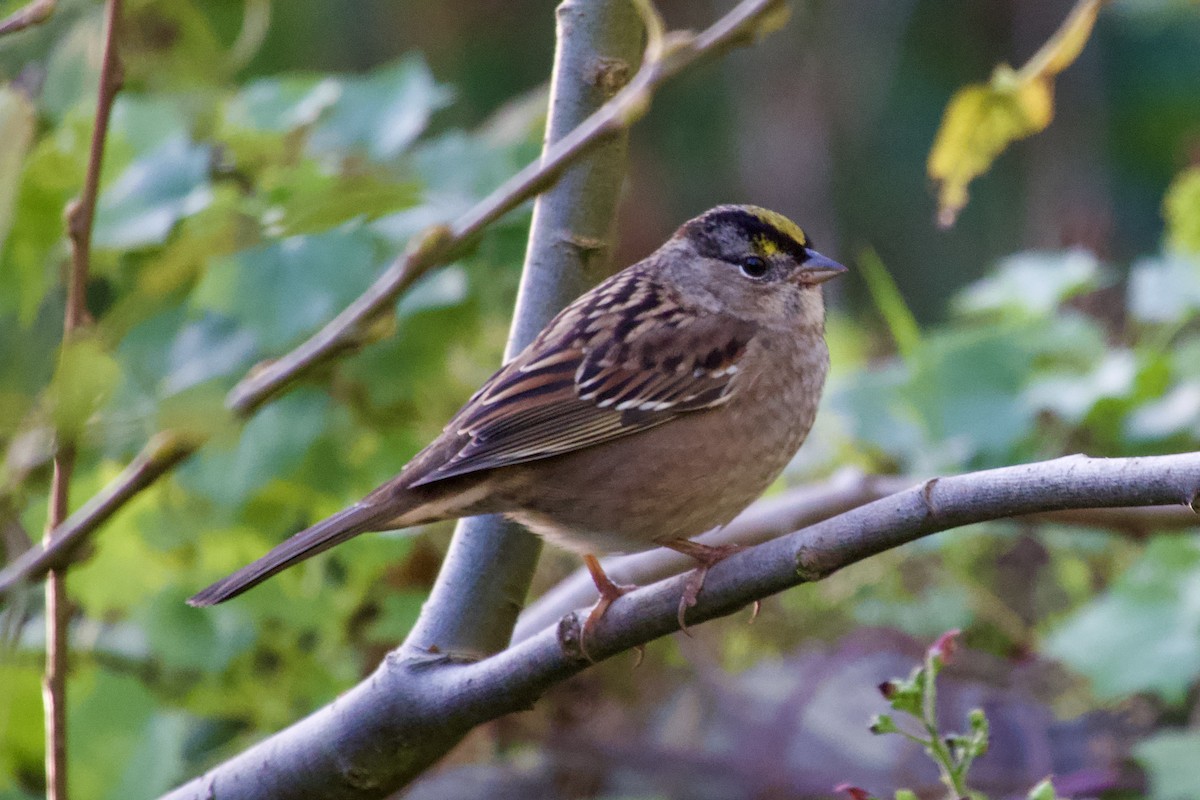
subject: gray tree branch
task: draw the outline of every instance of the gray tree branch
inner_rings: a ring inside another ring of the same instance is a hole
[[[428,742],[456,738],[478,724],[531,706],[551,686],[588,667],[578,647],[583,615],[574,611],[552,625],[484,661],[464,663],[408,645],[389,655],[372,676],[321,710],[167,796],[171,798],[372,798],[385,796],[435,761],[442,751]],[[800,584],[818,580],[866,558],[936,532],[968,524],[1020,515],[1077,509],[1165,506],[1195,507],[1200,490],[1200,453],[1140,458],[1099,459],[1077,456],[932,480],[735,554],[711,569],[697,605],[688,614],[693,624],[727,615],[756,600]],[[677,606],[686,578],[681,576],[634,591],[615,602],[589,638],[588,651],[595,659],[604,659],[677,630]]]
[[[710,545],[733,544],[749,546],[768,541],[924,482],[915,477],[870,475],[854,469],[844,469],[824,483],[793,488],[755,503],[725,527],[696,538]],[[1156,532],[1194,531],[1200,519],[1188,505],[1068,509],[1019,516],[1020,521],[1110,530],[1132,538],[1142,538]],[[596,590],[587,570],[580,568],[541,595],[519,615],[512,642],[521,642],[560,619],[566,613],[596,601]],[[642,553],[603,559],[605,572],[617,583],[643,586],[694,569],[696,561],[674,550],[659,548]]]
[[[557,312],[608,271],[617,199],[625,170],[627,136],[624,132],[604,139],[589,155],[564,171],[556,184],[537,198],[505,359],[511,359],[525,347]],[[541,548],[540,539],[498,515],[460,520],[430,597],[407,640],[413,645],[477,659],[507,646],[516,616],[524,603]],[[557,42],[542,163],[558,144],[624,86],[635,71],[642,49],[642,25],[630,0],[566,0],[557,7]]]

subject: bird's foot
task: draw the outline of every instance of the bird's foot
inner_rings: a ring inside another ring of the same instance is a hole
[[[677,615],[681,630],[687,635],[691,635],[685,620],[687,610],[697,604],[699,594],[703,587],[709,568],[744,548],[739,544],[705,545],[684,538],[662,542],[663,546],[677,551],[698,561],[699,565],[688,577],[680,602]]]
[[[595,626],[604,615],[612,603],[618,598],[639,587],[632,585],[623,585],[613,582],[604,571],[595,556],[589,554],[584,556],[584,561],[595,585],[599,595],[598,601],[589,614],[583,625],[580,635],[580,651],[589,662],[596,663],[587,650],[587,641]],[[639,647],[639,655],[638,662],[640,665],[642,653]]]

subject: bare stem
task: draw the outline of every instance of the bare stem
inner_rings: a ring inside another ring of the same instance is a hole
[[[105,13],[103,47],[97,105],[84,184],[80,197],[69,205],[66,214],[67,233],[71,244],[71,256],[64,321],[63,345],[67,345],[88,322],[85,294],[89,270],[91,233],[99,185],[99,179],[111,108],[121,83],[121,67],[116,47],[121,8],[121,0],[108,0]],[[69,651],[68,636],[70,605],[66,590],[66,567],[50,570],[45,592],[46,642],[46,665],[43,686],[46,744],[45,766],[48,800],[65,800],[68,796],[68,760],[66,698]],[[58,527],[67,519],[69,507],[69,488],[76,457],[75,442],[59,441],[54,459],[47,527],[43,547],[48,546],[56,537]]]
[[[48,800],[65,800],[68,796],[68,781],[66,687],[69,654],[68,631],[70,616],[69,600],[67,596],[65,570],[53,570],[49,574],[45,589],[46,661],[43,682],[43,696],[45,727],[45,760],[46,792]],[[63,443],[54,457],[46,536],[47,540],[57,525],[67,516],[69,484],[75,461],[74,447]]]

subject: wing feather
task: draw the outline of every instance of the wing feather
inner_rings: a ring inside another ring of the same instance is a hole
[[[680,414],[723,404],[736,392],[740,363],[755,332],[754,324],[727,315],[684,312],[672,296],[643,269],[631,268],[607,281],[565,309],[527,349],[494,376],[463,407],[430,450],[450,436],[462,441],[440,463],[432,464],[410,485],[417,486],[459,475],[554,456],[610,441],[668,422]]]

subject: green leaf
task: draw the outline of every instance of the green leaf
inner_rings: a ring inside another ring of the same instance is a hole
[[[186,0],[172,0],[166,3],[156,2],[136,3],[127,12],[122,27],[122,53],[127,85],[137,86],[146,85],[162,90],[176,88],[186,92],[193,92],[225,80],[227,76],[227,48],[216,35],[205,8],[210,4]]]
[[[310,146],[314,152],[343,155],[347,150],[360,149],[375,161],[389,161],[408,147],[426,127],[433,112],[448,104],[453,95],[448,88],[436,83],[424,60],[419,56],[411,53],[392,66],[378,69],[366,77],[344,80],[340,97],[310,135]]]
[[[107,796],[113,800],[138,797],[155,797],[165,793],[187,776],[185,754],[188,750],[193,729],[193,721],[186,713],[154,713],[143,727],[123,763],[124,770]]]
[[[342,158],[349,152],[359,151],[376,161],[390,161],[412,144],[426,127],[433,112],[447,105],[451,98],[450,89],[436,83],[420,55],[408,55],[395,64],[379,69],[364,77],[293,77],[263,79],[253,82],[227,105],[225,122],[234,130],[286,133],[308,128],[308,148],[311,153]]]
[[[308,451],[324,430],[328,420],[329,400],[324,393],[313,390],[297,390],[266,407],[244,426],[241,437],[233,446],[222,448],[212,443],[180,469],[180,478],[190,490],[200,493],[219,506],[237,511],[257,491],[274,479],[286,476],[300,465]]]
[[[97,207],[93,243],[96,248],[130,249],[163,243],[177,222],[184,216],[194,214],[208,206],[212,199],[212,191],[208,181],[208,172],[211,155],[208,146],[193,145],[182,136],[170,138],[148,154],[135,160],[101,193]]]
[[[1164,214],[1167,224],[1167,239],[1171,247],[1184,252],[1200,255],[1200,167],[1194,167],[1178,175],[1169,188],[1163,202]]]
[[[1200,383],[1189,381],[1174,386],[1162,397],[1138,406],[1128,417],[1125,427],[1125,435],[1132,440],[1140,442],[1160,440],[1181,434],[1200,437]]]
[[[901,362],[893,362],[871,370],[856,371],[838,380],[830,387],[828,409],[844,417],[849,432],[859,441],[874,446],[893,459],[905,461],[924,449],[924,434],[916,413],[902,393],[911,379],[908,367]]]
[[[285,133],[313,124],[338,101],[343,91],[342,83],[334,77],[288,77],[257,79],[245,87],[225,105],[225,121],[228,125],[245,130]]]
[[[59,264],[66,258],[64,212],[68,200],[76,194],[82,181],[87,155],[88,132],[85,125],[73,119],[36,143],[24,160],[12,226],[8,233],[0,276],[0,310],[15,312],[23,324],[31,324],[52,286],[57,285],[60,275]]]
[[[1028,800],[1059,800],[1053,785],[1051,778],[1045,778],[1033,787],[1027,795]]]
[[[399,299],[395,313],[400,317],[408,317],[420,312],[450,308],[460,305],[468,298],[468,279],[466,271],[461,266],[452,266],[438,269],[425,276]]]
[[[139,604],[134,615],[145,633],[156,660],[168,669],[195,670],[207,672],[218,672],[224,669],[234,657],[248,649],[254,643],[254,631],[237,608],[197,609],[185,604],[190,592],[180,587],[169,587],[148,602]]]
[[[128,761],[137,748],[154,713],[156,701],[139,679],[131,675],[115,675],[99,668],[72,675],[68,722],[69,730],[88,733],[72,739],[72,789],[81,797],[118,799],[116,791],[126,773]]]
[[[967,454],[980,452],[1003,453],[1013,446],[1028,430],[1033,420],[1033,410],[1017,398],[1028,371],[1029,347],[1028,332],[1002,325],[991,329],[950,331],[926,338],[926,344],[913,361],[912,379],[904,393],[926,422],[933,440],[958,439]]]
[[[110,129],[110,147],[113,139],[118,139],[138,155],[149,153],[173,139],[187,136],[186,120],[189,107],[186,96],[180,97],[158,93],[150,94],[138,94],[125,89],[115,99],[111,114]],[[106,165],[110,155],[106,152]]]
[[[1192,257],[1176,252],[1156,258],[1139,259],[1132,267],[1129,280],[1128,307],[1131,315],[1140,321],[1152,323],[1178,323],[1191,318],[1200,308],[1200,258]]]
[[[1054,311],[1062,302],[1079,293],[1095,288],[1100,275],[1099,264],[1094,255],[1087,251],[1078,249],[1060,252],[1029,252],[1017,254],[1004,259],[993,273],[971,285],[955,298],[954,305],[957,312],[970,314],[991,313],[1015,314],[1020,317],[1043,317]]]
[[[67,441],[77,439],[92,416],[107,400],[117,386],[121,375],[118,363],[96,338],[81,338],[64,345],[61,350],[55,374],[49,387],[47,399],[53,422],[60,435]]]
[[[872,734],[879,735],[899,732],[899,729],[894,720],[890,715],[882,714],[873,716],[869,724],[869,729]]]
[[[173,395],[217,377],[240,374],[253,362],[258,352],[254,335],[229,319],[215,313],[206,313],[198,320],[186,324],[179,330],[166,354],[166,369],[159,388],[162,395]]]
[[[45,78],[39,98],[39,110],[59,122],[80,105],[94,106],[98,82],[99,64],[95,55],[100,43],[101,17],[100,8],[93,7],[83,14],[67,33],[62,35],[56,44],[46,66]]]
[[[1045,650],[1091,680],[1093,690],[1101,699],[1115,699],[1137,692],[1153,692],[1171,703],[1180,702],[1200,672],[1200,545],[1181,537],[1161,536],[1152,540],[1140,559],[1115,582],[1109,591],[1068,618],[1046,639]]]
[[[876,627],[894,627],[918,638],[932,636],[952,628],[967,628],[973,619],[969,595],[963,586],[951,584],[932,586],[915,597],[900,597],[874,590],[852,608],[854,619],[860,625]]]
[[[398,182],[375,173],[331,174],[322,166],[310,161],[306,161],[296,167],[286,171],[286,180],[271,190],[265,199],[272,204],[267,214],[272,230],[287,235],[323,231],[351,220],[372,220],[413,206],[420,198],[420,187],[412,182]]]
[[[378,616],[371,623],[366,632],[367,640],[389,645],[402,641],[411,630],[427,597],[426,593],[409,591],[388,593],[381,598]]]
[[[1196,757],[1200,750],[1200,732],[1161,731],[1134,746],[1134,757],[1143,765],[1149,779],[1151,800],[1193,800],[1200,795],[1200,761]]]
[[[194,308],[219,312],[240,324],[255,335],[259,346],[268,352],[281,351],[329,320],[367,287],[375,275],[377,261],[374,238],[362,228],[342,228],[318,234],[290,237],[219,259],[210,268],[190,298]]]
[[[4,689],[0,694],[0,791],[4,790],[10,776],[23,774],[40,774],[43,755],[43,717],[41,709],[41,671],[37,666],[16,664],[10,654],[6,653],[0,664],[0,684]]]
[[[925,668],[918,668],[906,679],[894,679],[884,684],[886,688],[885,695],[892,709],[908,714],[918,719],[922,719],[923,704],[925,695],[924,688]]]
[[[910,358],[920,345],[920,330],[915,318],[905,302],[895,282],[876,252],[872,248],[862,251],[859,259],[861,271],[876,306],[884,319],[901,355],[906,358]]]
[[[148,399],[164,400],[209,382],[222,383],[217,390],[227,389],[234,376],[240,377],[260,354],[255,335],[235,321],[215,312],[201,312],[198,319],[189,320],[186,307],[176,306],[153,316],[132,327],[119,346],[118,355],[128,377]],[[230,378],[222,382],[216,378]]]
[[[1071,375],[1062,371],[1051,372],[1048,376],[1034,380],[1025,391],[1024,398],[1031,407],[1041,410],[1051,411],[1072,424],[1082,423],[1086,417],[1102,400],[1128,397],[1134,389],[1137,372],[1137,365],[1134,354],[1127,350],[1113,350],[1102,357],[1087,374]]]
[[[17,194],[25,156],[31,144],[34,130],[34,110],[32,105],[22,93],[6,86],[0,86],[0,255],[4,250],[4,245],[13,220],[14,203]]]

